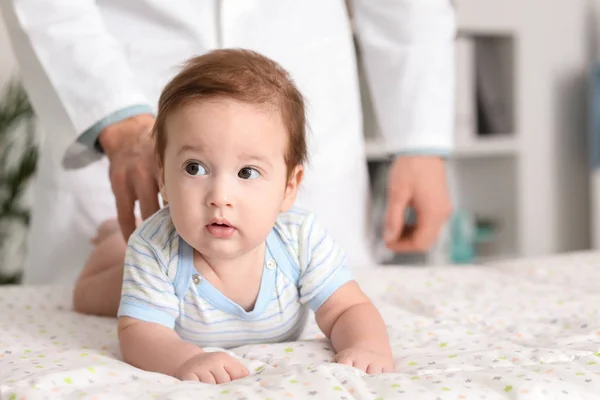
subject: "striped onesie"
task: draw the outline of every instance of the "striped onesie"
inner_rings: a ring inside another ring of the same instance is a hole
[[[248,312],[225,296],[198,273],[193,264],[193,249],[176,232],[167,206],[145,221],[130,238],[126,254],[122,292],[118,315],[160,324],[175,330],[182,339],[202,347],[228,348],[257,343],[267,343],[296,340],[303,330],[309,308],[316,311],[338,288],[353,279],[347,266],[345,255],[311,213],[295,208],[285,213],[281,213],[266,240],[266,250],[259,292],[254,309]]]

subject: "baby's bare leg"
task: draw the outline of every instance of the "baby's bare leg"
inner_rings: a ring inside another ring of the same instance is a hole
[[[111,219],[103,222],[99,225],[97,229],[96,236],[91,239],[92,244],[96,245],[103,241],[106,238],[116,232],[120,229],[117,219]]]
[[[120,300],[123,275],[123,263],[119,264],[115,264],[97,274],[81,278],[77,281],[73,296],[73,306],[75,311],[82,313],[103,316],[116,317]]]
[[[120,300],[123,275],[123,267],[126,250],[126,243],[121,234],[120,229],[106,229],[111,224],[103,224],[99,227],[98,234],[94,241],[96,245],[89,257],[84,268],[77,281],[73,294],[73,304],[75,311],[88,314],[107,316],[116,316]]]

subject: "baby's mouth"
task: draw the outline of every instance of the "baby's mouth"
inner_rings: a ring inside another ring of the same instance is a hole
[[[207,231],[215,238],[226,239],[232,237],[236,230],[236,228],[231,225],[227,222],[211,222],[206,227]]]

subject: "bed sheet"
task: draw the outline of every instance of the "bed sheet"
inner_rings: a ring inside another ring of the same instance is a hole
[[[223,385],[209,385],[193,382],[182,382],[164,375],[142,371],[120,361],[115,319],[80,315],[70,311],[69,288],[60,286],[8,287],[0,288],[0,398],[10,400],[70,398],[75,399],[114,399],[129,398],[152,399],[264,400],[285,399],[490,399],[599,399],[600,393],[600,253],[578,253],[554,257],[514,261],[480,266],[402,267],[379,267],[359,276],[361,284],[380,310],[387,324],[397,369],[396,373],[370,376],[349,367],[330,363],[332,349],[312,321],[299,342],[249,346],[229,350],[252,371],[249,377]]]

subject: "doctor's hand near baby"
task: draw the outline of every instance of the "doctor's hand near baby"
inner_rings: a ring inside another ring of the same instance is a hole
[[[129,237],[136,227],[134,211],[136,201],[139,202],[142,219],[146,219],[159,210],[158,191],[158,174],[154,149],[150,134],[155,122],[154,116],[147,114],[141,114],[110,125],[99,134],[98,141],[110,162],[109,176],[116,203],[119,224],[125,240]]]

